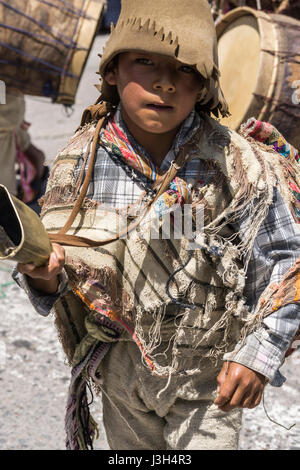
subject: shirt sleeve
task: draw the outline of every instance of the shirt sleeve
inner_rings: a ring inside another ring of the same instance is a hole
[[[295,263],[300,256],[300,227],[295,222],[290,211],[279,192],[275,188],[273,202],[266,217],[259,230],[253,246],[251,257],[249,262],[246,277],[246,282],[244,292],[247,302],[251,309],[255,307],[262,293],[270,283],[279,283],[285,274]],[[243,221],[239,229],[242,234],[247,230],[247,222]]]
[[[68,278],[64,269],[60,275],[59,273],[59,285],[56,293],[51,295],[44,295],[34,289],[29,285],[27,276],[22,274],[15,268],[13,269],[12,276],[15,282],[25,291],[27,295],[29,300],[34,308],[40,315],[44,316],[48,316],[54,305],[56,301],[68,288]]]
[[[245,288],[244,292],[248,306],[253,311],[262,293],[268,285],[274,282],[279,283],[284,275],[295,263],[300,256],[300,231],[280,193],[275,189],[273,202],[266,218],[260,228],[256,237],[248,267]],[[272,386],[281,386],[285,380],[279,370],[284,361],[285,355],[291,344],[300,325],[300,305],[291,303],[281,308],[264,318],[261,327],[253,333],[249,334],[243,343],[238,343],[234,351],[225,354],[224,359],[242,364],[266,376]],[[243,233],[247,224],[242,222],[238,229]]]
[[[224,360],[227,360],[239,363],[265,376],[271,385],[279,387],[284,383],[286,379],[281,373],[279,369],[284,361],[286,352],[290,346],[299,328],[300,322],[300,306],[293,304],[289,304],[279,309],[275,312],[264,319],[262,326],[256,331],[247,336],[246,340],[242,343],[238,343],[233,352],[224,355]]]

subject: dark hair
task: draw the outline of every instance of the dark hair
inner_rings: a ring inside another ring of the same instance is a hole
[[[112,59],[107,65],[105,69],[105,73],[104,76],[107,72],[108,68],[116,68],[118,67],[119,55],[121,54],[117,54],[117,55],[112,58]]]

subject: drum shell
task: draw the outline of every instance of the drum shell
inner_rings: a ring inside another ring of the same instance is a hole
[[[229,118],[221,120],[222,124],[238,129],[242,123],[251,117],[272,123],[292,145],[299,149],[300,143],[299,125],[300,121],[300,104],[296,102],[297,92],[297,80],[300,80],[300,21],[283,15],[268,14],[246,7],[242,7],[233,10],[222,18],[216,27],[219,45],[221,38],[228,28],[233,26],[238,19],[251,15],[256,19],[260,38],[260,44],[259,65],[256,80],[248,107],[240,114],[236,113]],[[226,92],[226,87],[222,82],[222,72],[225,73],[224,64],[222,69],[222,57],[220,57],[221,86],[228,102],[230,112],[230,102],[242,100],[241,96],[229,96]],[[240,47],[238,43],[233,47]],[[249,70],[253,64],[249,63]]]
[[[42,2],[38,0],[27,2],[23,0],[12,0],[8,2],[0,2],[0,80],[4,81],[7,88],[16,89],[25,94],[50,97],[53,102],[70,105],[74,103],[77,90],[95,35],[99,28],[104,1],[98,0],[70,0],[63,2],[56,0],[49,2]]]
[[[293,18],[300,19],[300,1],[298,0],[295,1],[291,0],[260,0],[261,8],[264,11],[280,14],[284,14]],[[257,0],[245,0],[244,6],[247,6],[256,9],[258,4]],[[231,0],[230,4],[231,3],[236,7],[241,7],[241,0]]]

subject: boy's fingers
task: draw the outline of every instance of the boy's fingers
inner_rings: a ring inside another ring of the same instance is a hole
[[[225,362],[217,378],[218,386],[218,390],[221,387],[226,379],[229,365],[228,362]]]
[[[33,263],[24,264],[20,263],[18,263],[17,266],[16,265],[18,271],[23,274],[31,273],[36,267]]]
[[[229,411],[235,408],[247,408],[251,407],[249,405],[253,404],[256,394],[250,389],[241,386],[237,386],[237,387],[231,398],[223,405],[219,405],[219,408],[223,411]]]
[[[62,271],[64,264],[64,258],[58,256],[56,251],[52,251],[52,252],[50,256],[49,261],[47,266],[38,268],[34,271],[35,277],[40,277],[45,279],[49,279],[58,274]]]
[[[65,261],[65,253],[64,248],[57,244],[53,244],[52,247],[53,250],[50,255],[47,266],[37,267],[32,263],[24,264],[19,263],[17,266],[18,271],[23,274],[25,274],[33,278],[39,278],[43,279],[48,280],[61,272],[63,268]]]
[[[222,377],[223,379],[222,371],[218,378],[219,388],[218,392],[219,392],[218,396],[214,403],[223,411],[229,411],[234,408],[240,407],[247,408],[253,408],[259,404],[265,383],[265,379],[261,374],[257,373],[242,365],[235,363],[230,363],[225,381],[222,384]]]
[[[238,386],[230,401],[228,404],[230,406],[230,410],[231,409],[239,407],[242,407],[244,401],[249,399],[249,396],[251,396],[251,392],[245,388]]]
[[[252,400],[248,402],[248,401],[243,404],[243,407],[247,408],[252,409],[259,405],[260,402],[262,397],[263,390],[261,390],[255,394],[254,395],[252,398]]]
[[[235,368],[232,368],[232,363],[228,362],[225,362],[217,379],[218,383],[218,394],[217,398],[213,403],[221,407],[230,402],[238,386],[238,380],[232,372]]]
[[[219,391],[218,396],[214,402],[214,404],[219,405],[217,406],[222,406],[228,403],[231,399],[235,391],[236,387],[236,383],[227,379],[226,380],[220,387],[219,385]]]
[[[54,251],[53,251],[50,256],[48,266],[49,266],[49,270],[53,270],[58,268],[61,266],[62,262],[62,260],[60,256]]]
[[[59,258],[63,258],[64,260],[65,255],[65,251],[63,247],[60,245],[56,243],[54,243],[53,242],[52,247],[53,252],[55,252]]]
[[[63,247],[57,244],[53,244],[52,247],[53,248],[52,255],[56,256],[55,257],[54,259],[59,265],[61,268],[65,263],[65,251]]]
[[[257,395],[254,401],[254,406],[252,407],[255,407],[259,405],[261,401],[263,393],[263,388]]]

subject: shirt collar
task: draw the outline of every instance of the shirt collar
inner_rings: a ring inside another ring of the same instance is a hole
[[[200,117],[198,113],[194,109],[182,123],[178,132],[174,140],[171,148],[162,161],[160,166],[160,170],[166,171],[169,167],[171,163],[175,158],[180,148],[192,138],[200,127]],[[122,117],[121,104],[119,104],[114,115],[114,119],[121,131],[125,133],[131,145],[135,148],[137,152],[141,154],[147,158],[151,161],[151,157],[147,151],[137,142],[128,129]]]

